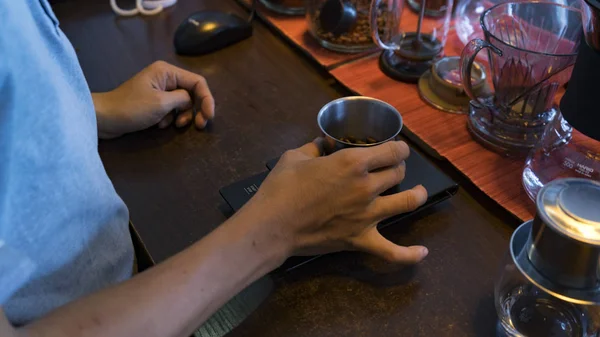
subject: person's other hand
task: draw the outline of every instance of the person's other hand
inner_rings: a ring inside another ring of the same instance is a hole
[[[390,142],[374,147],[345,149],[328,156],[320,157],[322,138],[297,149],[286,152],[246,207],[240,211],[240,216],[259,217],[265,224],[265,236],[271,244],[281,244],[286,255],[310,255],[342,250],[358,250],[371,253],[392,262],[407,263],[418,263],[429,253],[424,246],[401,247],[384,238],[376,228],[376,224],[386,218],[402,213],[412,211],[425,203],[427,198],[427,191],[420,185],[397,194],[380,196],[382,192],[401,182],[405,175],[404,161],[409,155],[409,149],[405,142]]]
[[[97,116],[99,136],[103,138],[113,138],[127,133],[145,129],[157,124],[162,128],[169,126],[175,118],[174,111],[178,111],[175,122],[177,128],[187,125],[193,120],[198,128],[203,129],[207,122],[214,117],[215,102],[205,79],[199,75],[179,68],[162,61],[158,61],[149,66],[111,92],[92,94]]]

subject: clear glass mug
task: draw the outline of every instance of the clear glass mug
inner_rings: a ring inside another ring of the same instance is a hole
[[[383,71],[389,76],[405,82],[417,82],[420,76],[431,68],[434,61],[443,57],[451,22],[452,11],[454,0],[415,0],[409,4],[417,13],[410,11],[405,11],[404,0],[373,0],[371,14],[376,9],[381,7],[383,3],[387,3],[387,8],[394,13],[395,20],[390,21],[397,26],[385,30],[393,34],[383,39],[378,30],[379,24],[376,17],[372,15],[371,20],[373,39],[378,46],[384,50],[381,56],[380,65]],[[427,15],[428,11],[432,15]]]
[[[357,53],[374,49],[375,45],[371,37],[371,25],[369,20],[371,13],[371,0],[306,0],[306,17],[309,31],[319,44],[326,48],[337,52],[346,53]],[[341,31],[332,32],[325,29],[328,23],[323,21],[330,19],[321,15],[324,7],[330,5],[332,1],[338,1],[342,5],[352,9],[355,14],[355,18]],[[394,14],[385,6],[379,6],[373,13],[378,23],[378,34],[386,38],[391,34],[387,27],[393,27]]]
[[[541,138],[546,126],[555,116],[554,99],[559,88],[568,81],[575,62],[580,41],[581,21],[580,11],[572,7],[552,3],[536,2],[509,2],[499,4],[485,11],[480,18],[485,40],[475,39],[469,42],[464,49],[461,56],[461,68],[463,87],[471,99],[471,109],[468,121],[468,126],[475,139],[495,151],[508,155],[527,155]],[[488,50],[490,73],[495,91],[492,97],[478,97],[474,94],[470,80],[471,66],[477,55],[483,48]]]

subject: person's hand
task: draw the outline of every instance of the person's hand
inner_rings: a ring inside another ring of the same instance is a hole
[[[426,202],[428,192],[420,185],[400,193],[386,196],[379,195],[403,180],[405,173],[404,160],[409,156],[409,149],[405,142],[390,142],[374,147],[345,149],[328,156],[320,157],[322,138],[298,149],[286,152],[246,207],[239,212],[250,217],[258,217],[268,224],[266,237],[272,238],[272,242],[282,244],[287,255],[310,255],[342,250],[358,250],[371,253],[392,262],[407,263],[419,263],[429,252],[424,246],[401,247],[387,240],[377,231],[376,224],[383,219],[402,213],[414,210]]]
[[[208,121],[214,117],[215,102],[205,79],[199,75],[176,67],[161,61],[154,63],[112,91],[104,93],[92,93],[97,116],[99,134],[100,138],[113,138],[127,133],[145,129],[157,124],[162,128],[166,127],[172,123],[175,118],[174,111],[178,112],[175,123],[178,128],[187,125],[193,120],[198,128],[203,129]]]

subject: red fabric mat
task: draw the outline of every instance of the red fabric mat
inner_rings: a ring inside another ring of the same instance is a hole
[[[346,54],[330,51],[322,47],[310,34],[307,29],[306,20],[305,16],[290,16],[280,15],[265,8],[263,5],[259,4],[258,7],[259,16],[267,23],[299,47],[310,57],[326,68],[331,69],[337,66],[345,63],[377,52],[376,49],[367,52],[355,54]],[[250,0],[236,0],[248,9]]]
[[[396,107],[402,114],[406,131],[415,136],[442,157],[446,159],[458,169],[480,189],[503,207],[522,220],[529,220],[534,216],[535,208],[533,203],[526,194],[521,184],[521,176],[524,163],[523,159],[506,158],[484,148],[472,139],[466,127],[466,116],[446,113],[429,106],[420,99],[416,85],[399,82],[391,79],[381,72],[378,65],[379,53],[341,66],[330,71],[332,75],[341,83],[357,94],[374,97],[385,101]],[[446,48],[446,56],[459,55],[462,50],[462,45],[455,34],[451,31]]]
[[[514,159],[501,156],[484,148],[472,139],[466,127],[466,116],[446,113],[429,106],[420,100],[416,86],[394,81],[379,71],[378,62],[378,57],[372,57],[341,66],[331,71],[332,75],[340,82],[356,93],[381,99],[395,106],[402,114],[405,128],[451,163],[485,193],[517,217],[524,221],[532,218],[535,211],[533,203],[526,194],[521,184],[521,175],[524,163],[522,159]]]

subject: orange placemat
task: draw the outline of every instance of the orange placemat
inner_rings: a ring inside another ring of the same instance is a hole
[[[327,69],[331,69],[348,62],[377,52],[376,49],[362,53],[352,54],[346,54],[334,52],[326,49],[319,44],[310,34],[307,29],[306,18],[303,16],[286,16],[275,13],[269,10],[259,3],[258,6],[258,14],[261,19],[271,27],[276,30],[298,47],[308,56]],[[236,0],[245,7],[249,8],[251,0]]]
[[[472,139],[466,127],[466,116],[446,113],[429,106],[420,99],[416,85],[395,81],[383,74],[379,69],[378,61],[379,55],[369,57],[332,69],[331,74],[341,83],[357,94],[374,97],[385,101],[396,107],[402,114],[406,133],[412,137],[418,137],[417,141],[425,144],[451,163],[485,193],[502,206],[523,221],[530,219],[534,216],[535,208],[533,203],[526,194],[521,184],[521,176],[525,160],[504,157],[486,149]],[[455,50],[461,50],[454,44],[458,41],[450,36],[446,50],[446,55],[456,55]]]
[[[278,15],[259,5],[259,15],[264,21],[291,41],[306,54],[328,70],[341,83],[355,93],[384,100],[397,108],[403,116],[405,128],[403,132],[433,150],[437,156],[445,158],[485,193],[514,215],[524,221],[532,218],[535,211],[534,205],[525,193],[521,184],[521,175],[523,167],[523,159],[506,158],[484,148],[472,139],[466,127],[466,116],[445,113],[429,106],[420,99],[416,85],[399,82],[389,78],[380,71],[378,66],[379,52],[375,51],[361,54],[341,54],[330,51],[322,47],[309,35],[304,17],[291,17]],[[449,36],[445,51],[448,56],[459,55],[462,49],[462,45],[452,29]],[[407,9],[401,19],[401,28],[416,27],[416,15]],[[248,8],[249,0],[238,0],[242,4]]]

